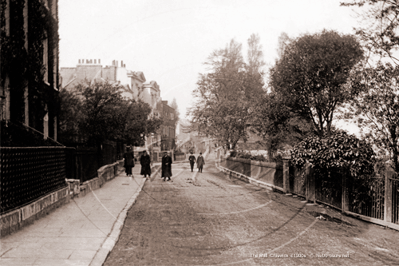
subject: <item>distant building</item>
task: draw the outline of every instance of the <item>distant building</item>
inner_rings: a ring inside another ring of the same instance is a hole
[[[126,65],[121,60],[121,63],[113,59],[111,66],[101,66],[101,59],[80,59],[76,67],[65,67],[61,68],[60,72],[62,79],[62,88],[68,89],[72,89],[80,83],[85,82],[90,82],[102,80],[117,83],[123,86],[123,91],[122,96],[132,99],[140,100],[150,105],[151,110],[150,117],[160,118],[164,116],[164,112],[168,113],[167,117],[170,117],[170,107],[162,101],[160,94],[160,87],[156,81],[147,82],[143,72],[137,71],[137,72],[126,69]],[[172,147],[175,136],[174,129],[170,131],[169,120],[167,120],[168,126],[163,126],[159,133],[153,134],[146,139],[145,146],[136,148],[136,151],[141,151],[147,149],[151,149],[157,151],[161,150],[161,143],[164,143],[164,147]],[[161,132],[165,132],[163,138]]]
[[[160,130],[161,140],[161,150],[171,150],[175,148],[176,136],[176,126],[175,128],[177,118],[173,115],[175,115],[174,110],[173,108],[169,106],[167,101],[161,101],[158,105],[158,109],[161,113],[161,118],[163,121],[163,123]]]
[[[58,0],[32,1],[15,1],[7,0],[2,2],[3,9],[0,13],[0,32],[1,36],[0,49],[1,56],[0,87],[0,120],[6,122],[7,127],[11,124],[33,129],[32,132],[40,132],[44,139],[50,138],[56,140],[58,124],[57,119],[59,85],[58,74],[59,57],[58,12]]]
[[[131,91],[131,80],[132,72],[126,69],[126,65],[125,65],[122,60],[120,66],[118,61],[113,60],[111,65],[103,67],[100,59],[79,59],[76,67],[62,67],[60,70],[60,74],[62,78],[61,87],[67,89],[72,89],[80,83],[85,82],[85,81],[89,83],[95,81],[106,80],[110,82],[116,82],[121,84],[126,89],[129,94],[124,95],[131,98],[132,98],[133,94]],[[142,78],[145,80],[144,75]]]
[[[113,60],[111,66],[101,66],[101,59],[79,59],[76,67],[61,67],[60,72],[62,79],[61,87],[67,89],[72,89],[82,82],[89,82],[100,81],[100,80],[118,83],[123,86],[123,91],[122,96],[132,99],[138,100],[139,99],[149,104],[153,110],[156,106],[156,102],[160,101],[160,91],[159,86],[154,80],[147,83],[143,72],[136,72],[126,69],[126,65],[121,60],[120,65],[117,60]]]

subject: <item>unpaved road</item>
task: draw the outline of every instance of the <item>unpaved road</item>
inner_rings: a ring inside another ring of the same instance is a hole
[[[108,266],[123,265],[399,265],[399,232],[349,218],[343,222],[326,215],[319,219],[324,208],[308,206],[298,199],[229,178],[217,170],[211,156],[207,161],[203,173],[191,173],[188,163],[173,163],[173,182],[163,182],[158,174],[147,181],[136,202],[129,211],[120,238],[104,264]],[[195,183],[190,182],[189,178],[195,178]]]

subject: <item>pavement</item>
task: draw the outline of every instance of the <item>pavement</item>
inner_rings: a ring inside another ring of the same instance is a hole
[[[133,205],[146,180],[139,173],[141,167],[137,165],[133,170],[133,177],[128,177],[123,173],[106,183],[99,189],[89,192],[85,197],[75,197],[67,204],[60,207],[46,216],[12,234],[0,239],[0,265],[22,265],[61,266],[65,265],[88,266],[102,265],[117,241],[129,208]],[[158,174],[159,164],[154,164],[153,175]]]

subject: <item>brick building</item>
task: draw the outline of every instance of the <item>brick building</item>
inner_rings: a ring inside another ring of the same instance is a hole
[[[2,0],[2,9],[0,15],[0,32],[1,36],[0,49],[1,66],[0,77],[0,118],[2,122],[2,137],[5,138],[10,126],[14,126],[39,135],[43,138],[57,140],[57,131],[58,125],[57,118],[59,85],[58,69],[59,59],[58,14],[58,0],[29,0],[22,1]],[[11,142],[16,140],[15,131],[13,139],[8,145],[12,145]]]
[[[177,118],[173,115],[175,115],[174,110],[173,108],[169,106],[167,101],[163,101],[160,103],[161,109],[162,107],[161,113],[161,117],[163,120],[163,124],[160,129],[161,133],[161,150],[171,150],[175,148],[176,136],[176,126],[175,128]]]

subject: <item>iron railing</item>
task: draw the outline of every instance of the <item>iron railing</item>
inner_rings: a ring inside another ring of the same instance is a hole
[[[21,148],[11,147],[0,147],[1,161],[0,189],[1,191],[0,214],[22,206],[31,202],[49,193],[68,186],[65,181],[66,175],[66,149],[63,147],[25,147]]]

